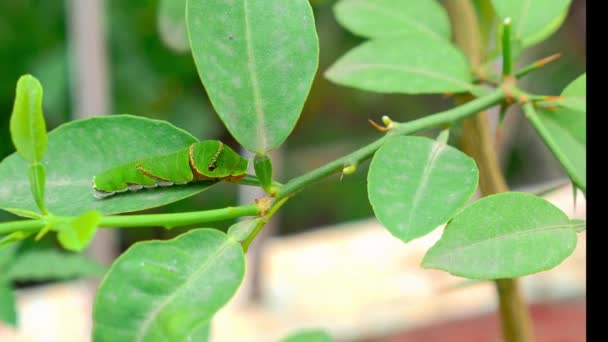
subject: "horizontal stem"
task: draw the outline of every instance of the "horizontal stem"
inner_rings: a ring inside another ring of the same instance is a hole
[[[466,117],[474,115],[478,112],[493,106],[499,103],[505,99],[505,93],[500,87],[484,96],[452,109],[426,116],[416,120],[404,123],[396,123],[385,136],[354,152],[333,161],[308,173],[291,180],[281,187],[276,196],[275,202],[287,196],[294,194],[302,189],[306,186],[341,170],[346,164],[358,164],[372,157],[375,152],[393,135],[403,135],[410,134],[424,130],[438,127],[453,123]]]
[[[203,211],[165,214],[127,215],[105,216],[100,219],[98,227],[112,227],[129,228],[159,226],[163,226],[167,228],[212,222],[236,218],[244,216],[256,216],[260,213],[260,209],[257,204],[245,205],[247,206],[230,207]],[[62,222],[69,222],[77,218],[73,216],[53,216],[45,219],[15,221],[6,223],[0,223],[0,234],[6,234],[18,231],[37,231],[44,227],[51,220]]]

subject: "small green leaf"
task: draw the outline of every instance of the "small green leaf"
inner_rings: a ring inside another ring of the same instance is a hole
[[[17,151],[23,158],[32,163],[41,161],[46,149],[47,142],[46,127],[42,111],[42,100],[43,92],[42,87],[37,79],[30,75],[24,75],[17,81],[16,96],[10,122],[10,129],[12,139]]]
[[[474,160],[453,147],[422,137],[395,137],[386,142],[374,155],[368,175],[368,192],[371,205],[378,220],[396,237],[405,242],[425,235],[447,221],[464,206],[474,193],[477,186],[478,172]]]
[[[56,229],[59,230],[58,235],[58,240],[64,248],[71,251],[80,252],[86,248],[94,236],[100,219],[102,214],[97,211],[93,210],[81,215],[69,223],[65,224],[58,224]]]
[[[524,46],[529,46],[540,42],[545,39],[555,31],[562,23],[568,11],[571,0],[492,0],[492,3],[499,17],[503,20],[510,17],[513,22],[513,37],[522,40]]]
[[[226,1],[222,0],[189,0],[187,4],[187,22],[191,48],[197,69],[215,110],[235,139],[248,150],[262,154],[280,146],[293,129],[299,117],[318,66],[319,48],[312,9],[308,0],[267,0],[263,1],[243,0]]]
[[[0,281],[0,321],[7,323],[12,326],[17,327],[17,316],[15,294],[13,289],[9,283],[2,278]]]
[[[374,38],[393,36],[398,36],[404,34],[415,34],[428,39],[450,40],[451,34],[449,18],[445,9],[437,1],[405,1],[383,0],[341,0],[336,3],[334,10],[337,21],[344,27],[355,34],[365,37]]]
[[[196,194],[208,188],[214,182],[203,182],[157,189],[130,192],[104,200],[95,199],[92,182],[94,176],[107,169],[138,159],[173,152],[186,147],[197,141],[192,135],[166,122],[128,115],[113,115],[74,121],[63,125],[49,133],[49,145],[43,161],[46,171],[46,183],[45,194],[46,208],[55,215],[76,216],[90,210],[95,209],[106,215],[141,210],[167,204]],[[0,208],[33,212],[38,210],[31,194],[27,173],[27,164],[18,154],[12,154],[0,163]]]
[[[207,325],[214,314],[230,300],[242,282],[245,270],[244,254],[240,244],[219,231],[212,229],[196,229],[183,234],[172,240],[140,242],[131,247],[116,260],[99,287],[94,310],[94,320],[93,341],[196,341],[192,335],[199,336],[201,328]]]
[[[270,158],[266,155],[260,155],[256,154],[254,158],[254,169],[263,189],[270,194],[274,191],[272,188],[272,176],[273,178],[272,162]]]
[[[32,249],[18,253],[13,262],[6,268],[5,278],[14,281],[37,281],[60,280],[89,277],[101,277],[105,271],[105,267],[79,254],[66,253],[55,249],[45,248],[41,249]]]
[[[38,162],[34,162],[28,166],[28,174],[30,183],[31,191],[33,195],[35,201],[38,207],[42,213],[46,214],[46,211],[44,203],[45,179],[46,178],[45,169],[44,165]]]
[[[0,239],[0,249],[6,246],[16,242],[24,240],[34,233],[31,232],[19,231],[17,231],[5,236],[1,238]]]
[[[408,93],[412,94],[454,92],[463,92],[471,89],[472,78],[468,62],[464,55],[454,46],[446,41],[432,40],[422,37],[409,35],[400,37],[382,38],[366,42],[348,52],[332,65],[325,73],[325,77],[335,83],[364,90],[385,93]]]
[[[158,7],[157,23],[159,32],[161,39],[165,45],[177,52],[184,52],[189,50],[189,45],[185,15],[186,9],[186,0],[160,0]]]
[[[229,237],[240,243],[244,242],[251,234],[255,229],[260,222],[261,218],[256,218],[254,219],[248,219],[242,220],[230,226],[227,232],[228,237]]]
[[[291,334],[290,335],[280,340],[280,342],[332,342],[333,340],[329,334],[322,330],[318,329],[304,329]]]
[[[426,254],[423,261],[423,267],[441,269],[458,276],[476,279],[493,279],[518,277],[550,269],[556,266],[572,253],[576,245],[577,237],[568,217],[559,209],[544,199],[525,193],[509,192],[486,197],[475,202],[460,212],[448,223],[441,238]]]

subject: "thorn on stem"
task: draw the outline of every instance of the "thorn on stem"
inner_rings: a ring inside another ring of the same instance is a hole
[[[368,120],[372,126],[376,128],[378,130],[382,132],[387,132],[389,129],[386,127],[384,127],[376,123],[371,119],[368,119]]]

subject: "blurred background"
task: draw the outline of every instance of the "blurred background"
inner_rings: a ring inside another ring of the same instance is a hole
[[[85,0],[1,0],[0,5],[0,159],[14,152],[9,133],[9,119],[13,104],[17,79],[26,72],[37,77],[44,87],[44,110],[48,130],[84,115],[130,114],[165,120],[187,130],[200,139],[219,139],[234,147],[238,146],[215,114],[197,74],[191,55],[169,34],[159,14],[160,1]],[[283,147],[279,157],[280,181],[285,181],[349,152],[379,137],[380,133],[370,126],[368,119],[379,121],[383,114],[399,121],[405,121],[454,106],[452,98],[441,96],[382,95],[337,86],[323,78],[322,73],[344,53],[362,41],[338,25],[332,12],[333,0],[312,0],[321,50],[319,70],[299,122]],[[331,177],[298,195],[283,208],[274,223],[272,235],[282,237],[343,223],[373,218],[366,191],[366,164],[356,173],[339,180],[339,176]],[[586,0],[573,0],[569,14],[561,28],[546,41],[527,51],[519,60],[521,65],[560,51],[563,57],[526,79],[524,87],[538,93],[558,95],[566,84],[586,70]],[[501,162],[510,187],[514,189],[530,189],[566,179],[564,171],[524,120],[511,114],[505,123],[499,147]],[[220,184],[198,195],[149,212],[178,212],[218,208],[235,204],[239,195],[238,188],[229,184]],[[171,231],[152,227],[145,229],[118,231],[112,239],[116,253],[122,251],[135,242],[153,238],[169,238],[184,231],[176,229]],[[0,221],[11,220],[11,214],[0,211]],[[225,229],[234,222],[218,222],[215,227]],[[33,284],[20,284],[23,288]]]

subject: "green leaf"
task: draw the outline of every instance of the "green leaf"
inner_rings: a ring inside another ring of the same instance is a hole
[[[215,110],[236,140],[248,150],[262,154],[281,145],[293,129],[299,117],[317,69],[319,49],[312,10],[308,0],[267,0],[263,1],[243,0],[228,1],[218,0],[189,0],[187,6],[187,22],[193,56],[200,76]]]
[[[427,38],[409,35],[396,38],[383,38],[366,42],[348,52],[331,66],[325,73],[325,77],[335,83],[364,90],[385,93],[409,93],[413,94],[428,93],[461,92],[470,90],[472,78],[467,59],[459,50],[447,41],[432,40]]]
[[[357,35],[370,38],[375,38],[391,36],[398,36],[404,34],[414,34],[430,39],[449,40],[451,36],[450,22],[446,10],[434,0],[430,1],[405,1],[383,0],[340,0],[334,7],[334,11],[337,21],[345,28]]]
[[[304,329],[293,333],[286,337],[280,340],[280,342],[333,342],[331,336],[324,331],[319,329]]]
[[[6,269],[5,278],[14,281],[34,281],[63,280],[76,278],[93,277],[101,277],[105,271],[105,267],[93,261],[86,258],[82,255],[62,252],[54,249],[46,248],[41,249],[33,249],[17,254],[13,261]]]
[[[570,109],[586,113],[586,73],[584,73],[572,82],[565,88],[561,94],[562,100],[558,102],[562,107],[570,108]]]
[[[23,210],[15,208],[1,208],[15,215],[27,218],[35,219],[39,219],[43,217],[44,216],[39,213],[26,210]]]
[[[57,215],[76,216],[90,210],[95,209],[105,215],[146,209],[168,204],[203,191],[213,183],[207,182],[127,193],[102,200],[94,199],[92,181],[94,176],[107,169],[133,160],[171,152],[184,148],[198,140],[186,132],[166,122],[127,115],[114,115],[74,121],[63,125],[49,133],[49,145],[43,163],[46,167],[47,183],[45,194],[47,209]],[[0,163],[0,208],[8,208],[29,211],[36,211],[37,207],[31,196],[27,174],[27,164],[14,153]]]
[[[256,154],[254,158],[254,168],[256,175],[259,180],[262,187],[266,192],[272,194],[273,191],[275,191],[272,187],[272,179],[273,175],[272,162],[270,158],[266,155],[260,155]]]
[[[71,251],[79,252],[85,249],[93,238],[97,229],[97,226],[102,215],[98,211],[92,210],[81,215],[69,223],[57,225],[61,228],[54,228],[59,230],[57,237],[59,241],[64,248]]]
[[[555,110],[539,110],[536,114],[526,110],[526,116],[555,156],[564,167],[569,176],[577,187],[586,192],[586,113],[568,108],[559,107]],[[586,93],[585,88],[585,74],[573,82],[566,88],[562,94],[566,98],[570,98],[574,99],[583,97]]]
[[[42,99],[43,93],[42,86],[36,78],[30,75],[24,75],[18,80],[16,90],[16,95],[12,114],[10,120],[10,129],[12,140],[18,153],[29,162],[37,162],[41,160],[45,152],[47,144],[46,127],[42,111]]]
[[[34,162],[29,165],[28,169],[28,173],[31,190],[36,204],[42,213],[46,213],[44,202],[45,180],[46,177],[44,165],[38,162]]]
[[[16,305],[15,294],[10,284],[3,279],[0,279],[0,321],[7,323],[12,326],[17,326],[17,318]]]
[[[184,52],[189,50],[189,45],[185,14],[186,10],[186,0],[160,0],[158,7],[157,23],[160,36],[164,44],[176,52]]]
[[[117,259],[99,287],[94,310],[94,341],[188,341],[192,334],[200,334],[200,329],[207,325],[212,316],[230,300],[242,282],[245,270],[244,255],[240,244],[219,231],[212,229],[196,229],[168,241],[150,241],[135,244]]]
[[[550,269],[556,266],[572,253],[576,245],[577,237],[568,217],[559,209],[544,199],[525,193],[509,192],[486,197],[475,202],[463,210],[448,223],[441,238],[426,254],[423,261],[423,267],[441,269],[458,276],[476,279],[493,279],[518,277]]]
[[[248,219],[242,220],[236,223],[229,227],[227,234],[229,237],[240,243],[244,242],[248,238],[258,225],[263,218],[256,218],[254,219]]]
[[[540,42],[552,34],[562,23],[568,11],[571,0],[492,0],[492,3],[501,21],[509,17],[512,19],[512,27],[513,37],[522,40],[524,46],[529,46]]]
[[[425,235],[447,221],[459,210],[464,207],[476,190],[478,178],[478,171],[474,160],[453,147],[422,137],[395,137],[386,142],[374,155],[368,175],[368,193],[370,202],[377,218],[394,236],[405,242]]]

